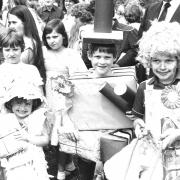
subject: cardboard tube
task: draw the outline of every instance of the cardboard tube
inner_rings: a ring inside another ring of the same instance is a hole
[[[126,102],[122,97],[117,95],[117,94],[114,93],[114,89],[106,82],[106,84],[105,82],[101,88],[100,88],[99,92],[101,93],[107,98],[115,105],[121,110],[125,113],[128,110],[130,110],[127,100]]]
[[[126,101],[127,101],[130,107],[132,108],[134,101],[136,93],[130,88],[125,84],[123,82],[122,84],[114,88],[115,93],[120,96]],[[118,92],[119,91],[115,89],[122,89],[119,94]]]
[[[94,31],[96,32],[107,33],[111,33],[112,31],[112,25],[113,9],[113,0],[96,0],[95,3],[95,14],[94,27]]]

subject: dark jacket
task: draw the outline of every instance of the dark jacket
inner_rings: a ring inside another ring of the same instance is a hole
[[[141,37],[143,32],[148,30],[149,29],[151,25],[151,21],[152,21],[158,18],[159,16],[160,11],[163,4],[162,0],[161,2],[154,3],[147,7],[147,9],[146,9],[144,17],[143,17],[139,31],[139,38]],[[179,23],[180,23],[180,4],[179,6],[176,10],[170,21],[170,22],[174,22],[175,21]]]
[[[64,14],[62,9],[54,5],[53,6],[50,12],[49,10],[48,10],[46,6],[41,7],[37,10],[38,14],[42,20],[46,23],[53,19],[59,18],[57,19],[62,19],[64,18]]]

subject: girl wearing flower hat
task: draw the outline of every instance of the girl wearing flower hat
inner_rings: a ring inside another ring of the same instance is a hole
[[[49,178],[47,172],[47,164],[45,160],[45,156],[42,147],[49,143],[49,139],[48,132],[46,124],[46,108],[41,106],[45,100],[38,86],[37,86],[32,83],[17,79],[14,79],[10,87],[6,87],[6,92],[1,99],[2,105],[7,109],[7,113],[0,113],[0,157],[6,170],[6,176],[7,180],[12,180],[16,179],[21,180],[48,180]]]

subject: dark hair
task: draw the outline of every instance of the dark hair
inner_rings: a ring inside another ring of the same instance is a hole
[[[90,12],[92,15],[93,17],[95,13],[95,0],[91,0],[89,5],[87,6],[86,10]]]
[[[54,30],[58,33],[62,35],[63,39],[63,45],[64,47],[68,47],[68,36],[65,29],[64,25],[60,19],[54,19],[50,21],[46,24],[46,25],[43,32],[43,41],[44,45],[48,48],[46,49],[51,49],[51,48],[48,44],[46,39],[46,35],[52,33],[53,29]]]
[[[42,78],[43,78],[44,83],[45,85],[46,79],[46,74],[43,55],[42,49],[42,45],[38,32],[37,27],[35,23],[34,19],[31,13],[27,7],[23,5],[19,5],[11,9],[8,13],[14,15],[20,19],[23,22],[24,26],[24,32],[27,37],[31,38],[34,46],[33,50],[34,56],[34,64],[32,65],[35,65],[39,71]]]
[[[0,3],[0,12],[2,10],[3,2],[3,0],[1,0]]]
[[[11,112],[12,112],[12,103],[15,101],[20,100],[24,100],[24,98],[15,97],[13,98],[7,102],[5,104],[5,108]],[[33,99],[32,112],[37,109],[37,108],[41,106],[42,103],[40,99]]]
[[[14,0],[14,2],[15,6],[19,5],[23,5],[27,6],[27,0]]]
[[[67,12],[67,10],[65,4],[65,0],[62,1],[63,10],[66,14]],[[79,0],[69,0],[69,1],[74,3],[75,4],[79,3]],[[56,0],[56,1],[57,1],[58,0]]]
[[[89,4],[85,3],[79,3],[74,5],[73,6],[73,7],[71,11],[71,15],[75,17],[75,18],[79,18],[79,20],[83,23],[88,23],[92,21],[93,20],[93,16],[91,12],[86,9],[89,7]]]
[[[10,28],[9,30],[8,28],[6,32],[2,34],[2,49],[3,47],[7,47],[11,46],[9,47],[13,48],[18,46],[21,47],[21,51],[23,51],[25,46],[24,43],[23,37],[18,34],[16,30]]]
[[[104,44],[96,43],[92,43],[90,44],[89,44],[88,48],[88,52],[89,56],[92,56],[93,55],[95,51],[99,50],[100,52],[104,52],[109,54],[113,54],[114,59],[116,56],[116,48],[115,44]]]
[[[140,24],[141,20],[143,14],[142,7],[141,9],[140,5],[134,4],[127,4],[129,5],[125,6],[125,11],[124,15],[126,20],[130,23],[139,22]]]

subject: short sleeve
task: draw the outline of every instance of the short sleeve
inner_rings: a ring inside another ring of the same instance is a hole
[[[44,131],[44,129],[46,121],[46,113],[47,109],[45,108],[40,107],[40,108],[36,110],[30,115],[28,125],[28,129],[30,134],[37,135],[41,135]]]
[[[134,102],[132,111],[134,115],[140,118],[143,118],[144,116],[145,111],[144,102],[144,92],[146,85],[145,81],[141,83],[140,84],[137,91],[135,98],[135,101]]]
[[[69,63],[68,67],[69,67],[70,74],[76,72],[82,72],[87,71],[87,68],[83,60],[80,55],[80,53],[76,50],[72,49],[68,49],[67,53],[68,52],[69,59],[68,57],[69,61],[68,63]]]

